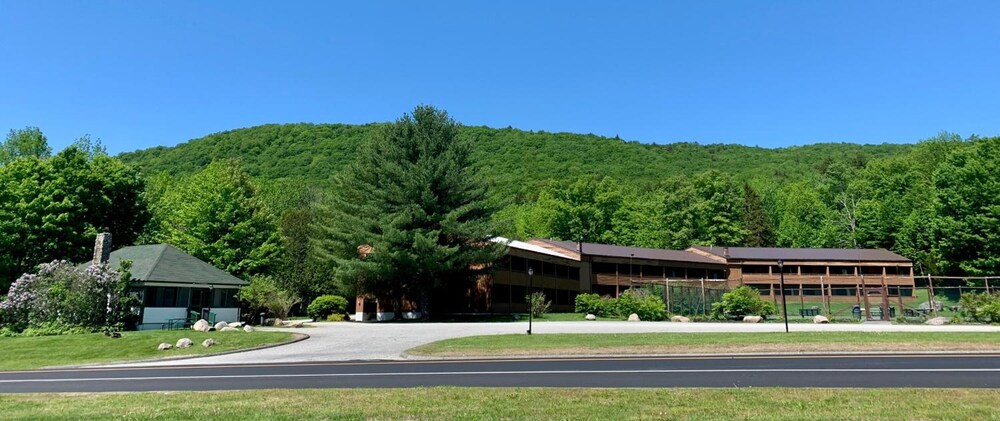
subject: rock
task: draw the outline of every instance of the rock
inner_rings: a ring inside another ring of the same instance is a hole
[[[300,328],[304,327],[304,323],[301,321],[298,321],[288,324],[288,327],[295,328]]]
[[[243,327],[244,324],[241,322],[233,322],[228,324],[228,327],[236,328],[240,328]]]
[[[172,347],[170,344],[166,343],[161,343],[160,345],[159,343],[158,349],[159,351],[163,351],[171,349]]]
[[[636,322],[641,320],[640,319],[639,316],[635,313],[633,313],[628,317],[628,321],[632,322]]]
[[[210,347],[216,344],[216,342],[211,338],[207,338],[209,339],[205,339],[202,343],[202,346],[206,348]]]
[[[690,319],[684,316],[676,315],[672,317],[671,316],[671,321],[674,322],[686,323],[690,322]]]
[[[234,327],[225,326],[219,331],[226,332],[235,331],[239,331],[239,329]]]
[[[224,321],[219,321],[214,325],[214,329],[217,331],[221,331],[223,328],[228,327],[228,323]]]
[[[816,324],[825,324],[830,323],[829,319],[826,317],[821,315],[817,315],[813,317],[813,323]]]
[[[925,324],[938,326],[948,324],[950,323],[950,318],[946,317],[936,317],[926,321]]]
[[[250,325],[247,325],[243,326],[243,331],[249,333],[253,332],[254,330],[254,328]]]
[[[285,323],[282,319],[278,318],[275,318],[273,322],[273,326],[280,327],[284,326],[285,324]]]
[[[192,328],[197,331],[203,332],[207,332],[210,330],[210,326],[208,322],[204,319],[200,319],[194,324]]]
[[[587,314],[585,317],[585,319],[591,321],[596,320],[596,316],[593,314]]]
[[[757,323],[761,322],[762,318],[763,317],[759,316],[749,315],[751,316],[746,316],[743,318],[743,322],[746,323]]]
[[[193,343],[191,339],[187,338],[181,338],[183,339],[179,339],[176,343],[176,347],[179,348],[189,348]]]

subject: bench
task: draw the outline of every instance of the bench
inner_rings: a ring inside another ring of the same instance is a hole
[[[815,316],[820,314],[820,309],[818,308],[804,308],[799,310],[800,316],[800,317]]]

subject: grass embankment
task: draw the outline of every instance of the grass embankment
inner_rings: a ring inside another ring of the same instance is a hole
[[[1000,391],[960,389],[796,389],[770,388],[736,389],[591,389],[482,388],[417,388],[413,389],[287,390],[105,394],[54,394],[0,395],[4,419],[103,419],[110,418],[299,420],[304,419],[537,419],[683,419],[699,420],[734,419],[759,420],[861,420],[874,419],[897,420],[971,420],[998,419],[996,405],[1000,400]]]
[[[18,370],[48,367],[129,361],[210,354],[249,348],[288,341],[294,337],[292,333],[280,332],[199,332],[191,330],[158,330],[154,331],[123,332],[121,338],[109,338],[100,333],[56,336],[0,338],[0,370]],[[157,348],[160,343],[175,345],[180,338],[190,338],[194,345],[186,349],[175,348],[161,352]],[[212,338],[218,343],[208,349],[200,345],[207,338]]]
[[[633,354],[718,353],[884,351],[911,352],[936,351],[1000,351],[1000,334],[992,332],[897,332],[879,333],[857,332],[784,332],[778,333],[640,333],[618,334],[573,334],[495,335],[458,338],[439,341],[408,350],[413,355],[448,357],[486,356]]]

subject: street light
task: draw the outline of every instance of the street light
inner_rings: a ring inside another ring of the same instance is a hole
[[[529,325],[527,332],[528,336],[532,334],[533,306],[533,285],[532,280],[534,271],[530,266],[527,271],[529,276],[528,299]]]
[[[780,285],[784,320],[786,332],[787,333],[789,332],[788,321],[787,309],[786,296],[786,292],[784,282],[783,261],[779,259],[777,263],[779,268],[780,278]]]

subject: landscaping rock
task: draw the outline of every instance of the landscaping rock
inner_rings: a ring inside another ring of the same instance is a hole
[[[253,332],[254,330],[254,328],[250,325],[247,325],[243,326],[243,331],[249,333]]]
[[[163,351],[171,349],[172,347],[170,344],[166,343],[161,343],[160,345],[159,343],[158,349],[159,351]]]
[[[641,320],[640,319],[639,316],[635,313],[633,313],[628,317],[628,321],[632,322],[636,322]]]
[[[757,323],[761,322],[762,318],[761,316],[746,316],[742,319],[744,323]]]
[[[950,323],[950,318],[946,317],[936,317],[926,321],[925,324],[938,326],[948,324]]]
[[[587,314],[585,317],[586,320],[592,321],[596,320],[596,316],[593,314]]]
[[[304,323],[301,321],[298,321],[288,324],[288,327],[295,328],[300,328],[304,327]]]
[[[821,315],[817,315],[813,317],[813,323],[816,324],[825,324],[830,323],[829,319],[826,317]]]
[[[211,326],[209,324],[206,320],[202,319],[200,319],[194,324],[192,328],[197,331],[203,332],[207,332],[209,331]]]
[[[225,332],[234,331],[238,331],[240,330],[234,327],[233,327],[225,326],[227,327],[223,327],[220,331]]]
[[[686,323],[690,322],[690,319],[684,316],[676,315],[671,317],[671,321],[674,322]]]
[[[231,322],[233,323],[229,323],[228,326],[234,328],[239,328],[243,327],[244,324],[241,322]]]
[[[214,329],[217,331],[221,331],[223,328],[228,327],[228,323],[224,321],[219,321],[214,325]]]
[[[176,347],[179,348],[189,348],[193,343],[191,339],[187,338],[181,338],[183,339],[179,339],[176,343]]]
[[[280,327],[284,326],[285,324],[285,323],[282,319],[278,318],[275,318],[273,322],[273,326]]]
[[[202,343],[202,346],[206,348],[210,347],[216,344],[216,342],[211,338],[207,338],[209,339],[205,339]]]

